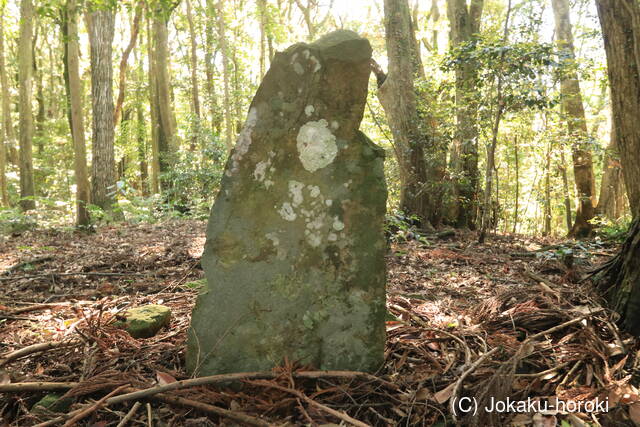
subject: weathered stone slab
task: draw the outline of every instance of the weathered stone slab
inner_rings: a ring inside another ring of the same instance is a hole
[[[187,350],[187,369],[197,375],[270,369],[287,358],[320,369],[376,370],[382,363],[385,338],[385,238],[382,230],[387,195],[383,172],[383,152],[358,130],[365,106],[370,67],[371,49],[369,42],[351,31],[336,31],[311,44],[299,43],[276,55],[250,106],[246,122],[228,162],[219,194],[211,212],[202,262],[206,273],[207,285],[198,298],[192,317]]]

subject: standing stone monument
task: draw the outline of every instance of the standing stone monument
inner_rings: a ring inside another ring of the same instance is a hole
[[[319,369],[375,370],[382,364],[385,339],[385,242],[383,226],[387,194],[383,171],[383,151],[358,130],[365,106],[370,71],[371,47],[367,40],[350,31],[341,30],[328,34],[311,44],[299,43],[276,55],[251,104],[246,121],[226,166],[220,192],[211,211],[202,262],[208,281],[193,310],[186,357],[188,370],[197,375],[272,369],[286,358]]]

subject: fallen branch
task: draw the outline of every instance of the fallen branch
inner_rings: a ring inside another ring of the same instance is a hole
[[[100,399],[96,402],[82,409],[65,423],[62,427],[71,427],[84,418],[102,407],[108,399],[129,386],[129,383],[118,387],[105,396]]]
[[[139,402],[135,402],[133,406],[131,408],[127,413],[124,418],[120,421],[116,427],[124,427],[135,414],[141,405],[141,403]]]
[[[37,311],[40,310],[61,307],[70,305],[67,303],[54,303],[52,304],[46,303],[42,304],[32,305],[15,309],[8,312],[6,314],[11,316],[27,312]],[[1,317],[5,315],[0,315]]]
[[[480,356],[476,361],[472,363],[470,367],[462,373],[456,382],[454,388],[450,401],[450,408],[452,416],[455,420],[457,419],[456,414],[455,407],[456,397],[460,392],[464,380],[473,372],[487,359],[497,351],[498,351],[499,347],[496,347]]]
[[[121,272],[72,272],[68,273],[52,272],[44,273],[29,275],[6,277],[0,277],[0,281],[16,280],[25,279],[45,277],[61,277],[82,275],[87,276],[106,276],[110,277],[117,276],[124,276],[128,277],[133,276],[137,277],[140,276],[148,276],[153,274],[151,273]]]
[[[277,389],[293,395],[318,408],[338,418],[343,421],[358,427],[369,427],[369,425],[351,417],[347,414],[324,405],[310,398],[303,393],[297,390],[284,387],[265,381],[252,381],[252,384],[254,384]]]
[[[11,352],[0,358],[0,367],[1,367],[12,361],[20,358],[34,353],[46,351],[56,348],[78,345],[79,341],[60,341],[58,342],[50,342],[34,344],[15,351]]]
[[[180,397],[169,396],[164,394],[159,394],[153,397],[165,403],[181,406],[190,407],[203,412],[212,414],[227,418],[234,421],[248,425],[263,427],[271,426],[272,424],[242,413],[228,410],[212,405]]]
[[[67,390],[75,387],[80,383],[68,382],[21,382],[23,383],[4,384],[0,384],[0,393],[32,392],[46,391]]]
[[[109,404],[114,404],[126,401],[147,398],[156,394],[191,387],[212,384],[229,382],[247,380],[274,379],[280,376],[279,374],[266,372],[248,372],[246,373],[236,373],[217,375],[177,381],[170,383],[132,392],[114,397],[109,400]],[[379,382],[386,385],[391,383],[371,375],[362,372],[348,371],[300,371],[292,374],[294,378],[304,378],[308,379],[327,378],[336,378],[353,379],[360,378]]]

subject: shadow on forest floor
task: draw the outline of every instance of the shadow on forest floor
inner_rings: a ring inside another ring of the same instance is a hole
[[[624,425],[640,419],[640,399],[637,386],[638,343],[617,329],[582,277],[587,270],[613,253],[615,248],[598,242],[557,241],[513,236],[496,236],[480,246],[470,232],[447,241],[395,243],[388,256],[388,310],[396,318],[387,322],[386,365],[374,376],[345,372],[316,372],[288,365],[268,373],[240,375],[241,385],[228,386],[229,375],[203,381],[211,384],[170,384],[188,378],[184,370],[184,342],[196,291],[185,285],[204,276],[198,260],[204,243],[204,222],[182,220],[155,225],[143,224],[101,228],[96,234],[50,231],[28,232],[0,243],[0,368],[0,417],[5,425],[32,426],[58,416],[33,405],[52,390],[72,398],[73,405],[64,412],[76,411],[79,425],[114,426],[133,408],[135,400],[108,400],[105,408],[95,402],[121,386],[118,394],[160,385],[165,392],[136,398],[148,406],[136,410],[129,425],[143,425],[151,417],[155,425],[195,426],[218,425],[291,425],[339,422],[357,425],[452,425],[521,425],[552,426],[563,419],[569,425]],[[150,339],[135,339],[109,324],[121,310],[150,303],[163,304],[173,309],[171,325]],[[492,398],[522,401],[531,398],[535,409],[547,405],[547,411],[503,414],[481,410]],[[453,418],[451,408],[472,397],[479,406],[475,416]],[[583,402],[574,414],[551,408],[556,398],[564,402]],[[608,413],[585,411],[585,402],[597,403],[608,402]],[[39,343],[46,343],[22,353],[17,351]]]

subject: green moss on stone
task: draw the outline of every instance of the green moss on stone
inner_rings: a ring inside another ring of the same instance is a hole
[[[134,308],[126,311],[125,316],[126,319],[121,324],[132,337],[137,338],[148,338],[153,336],[164,326],[168,326],[171,316],[171,311],[168,307],[161,305],[156,305],[152,304],[146,306]]]

